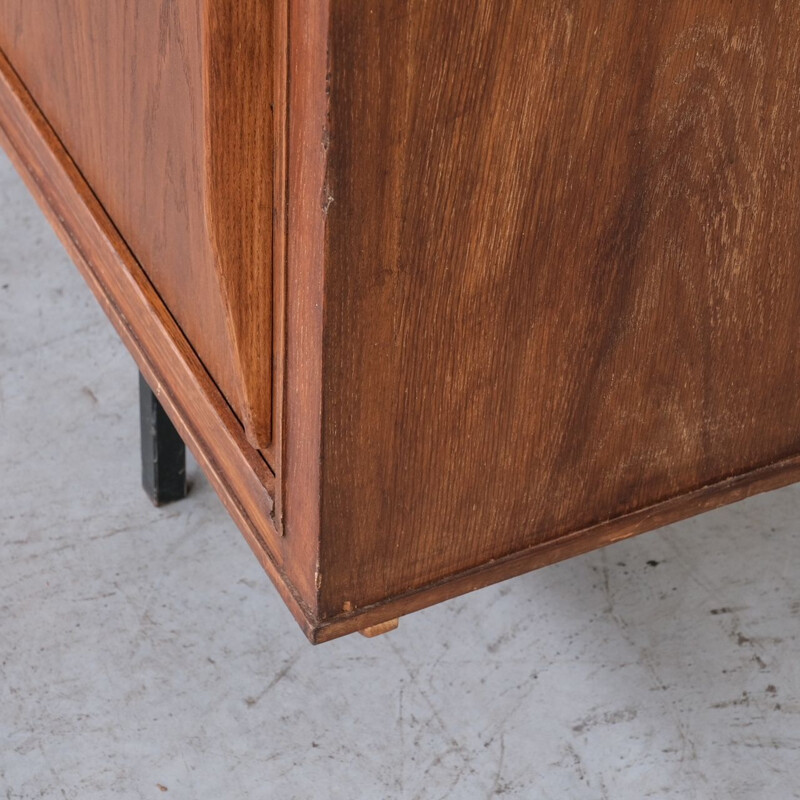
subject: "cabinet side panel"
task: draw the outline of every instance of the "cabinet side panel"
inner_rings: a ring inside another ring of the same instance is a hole
[[[796,342],[800,309],[800,169],[800,10],[780,0],[642,2],[355,0],[332,10],[324,361],[322,615],[377,602],[800,453],[800,350]]]

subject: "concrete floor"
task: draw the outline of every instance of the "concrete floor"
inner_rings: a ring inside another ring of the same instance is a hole
[[[372,641],[357,636],[311,648],[195,465],[191,498],[164,510],[153,509],[139,488],[137,370],[5,157],[0,166],[0,798],[185,798],[189,800],[261,799],[510,798],[569,800],[800,798],[800,583],[799,488],[763,496],[461,598],[402,620],[399,631]]]

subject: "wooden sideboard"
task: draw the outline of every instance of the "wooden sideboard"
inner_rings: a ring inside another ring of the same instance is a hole
[[[0,0],[0,136],[157,396],[309,638],[315,643],[358,630],[380,632],[399,616],[462,593],[800,478],[800,9],[784,0],[584,3],[565,0],[131,0]]]

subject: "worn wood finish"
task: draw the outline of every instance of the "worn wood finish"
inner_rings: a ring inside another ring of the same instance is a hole
[[[65,146],[243,423],[253,444],[267,450],[271,441],[272,184],[273,158],[271,2],[137,0],[133,2],[92,3],[81,0],[0,0],[0,45]]]
[[[324,385],[321,614],[336,615],[345,601],[361,607],[740,474],[800,453],[800,355],[797,322],[800,317],[800,169],[800,13],[790,1],[731,3],[724,0],[608,3],[501,1],[365,0],[331,5]]]
[[[6,144],[157,394],[311,640],[387,629],[397,617],[477,588],[800,478],[799,225],[800,13],[786,0],[582,3],[565,0],[351,0],[157,2],[140,0],[94,8],[72,0],[43,15],[45,0],[0,0],[0,41],[49,123],[5,60],[0,60],[0,124]],[[114,43],[89,35],[104,23]]]

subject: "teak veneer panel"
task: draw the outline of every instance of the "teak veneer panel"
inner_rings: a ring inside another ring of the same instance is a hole
[[[272,402],[272,260],[273,88],[272,3],[259,0],[135,0],[131,2],[87,2],[83,0],[0,0],[0,45],[87,180],[241,420],[253,444],[267,450],[271,442]]]
[[[309,638],[317,642],[362,629],[384,631],[395,618],[433,603],[800,478],[800,235],[800,10],[784,1],[668,0],[589,3],[572,0],[203,0],[132,0],[118,4],[0,0],[0,99],[0,136],[142,369]]]
[[[322,614],[336,614],[345,599],[356,608],[541,544],[800,453],[800,237],[800,11],[795,3],[676,0],[649,2],[366,0],[331,4],[329,47],[330,92],[327,177],[322,512]]]

